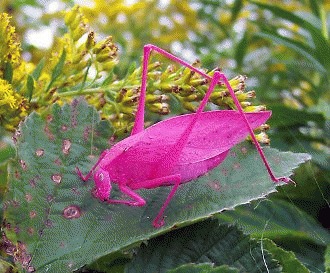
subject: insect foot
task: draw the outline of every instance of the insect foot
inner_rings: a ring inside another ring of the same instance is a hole
[[[287,177],[279,177],[278,179],[277,177],[275,183],[279,182],[292,183],[295,185],[296,185],[295,180],[294,182],[291,178]]]
[[[79,168],[77,167],[75,168],[78,175],[83,181],[87,181],[89,179],[85,177],[84,177]]]
[[[164,218],[160,220],[159,219],[155,219],[153,222],[153,226],[156,228],[158,228],[162,227],[165,223]]]

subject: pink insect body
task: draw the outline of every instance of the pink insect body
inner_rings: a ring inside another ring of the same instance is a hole
[[[256,113],[244,113],[236,96],[225,75],[217,70],[212,77],[208,75],[171,54],[153,45],[145,45],[144,52],[141,91],[137,113],[131,136],[119,142],[110,149],[103,152],[95,165],[87,175],[83,176],[77,167],[78,174],[85,182],[94,173],[95,188],[93,192],[95,197],[108,203],[117,204],[124,204],[134,206],[144,206],[147,202],[134,190],[155,188],[162,186],[173,186],[167,198],[153,222],[154,227],[161,227],[164,223],[163,215],[166,208],[181,183],[185,183],[202,175],[220,164],[226,157],[231,148],[242,141],[250,134],[253,141],[260,155],[271,178],[275,182],[281,181],[290,182],[291,178],[283,177],[275,177],[261,148],[252,131],[267,121],[271,115],[270,110]],[[144,130],[144,113],[146,92],[147,70],[149,57],[152,50],[157,52],[185,66],[206,78],[210,81],[209,87],[196,113],[179,116],[162,121]],[[221,110],[202,112],[216,84],[225,84],[234,100],[237,110]],[[110,198],[111,183],[118,184],[120,191],[128,196],[131,200],[115,200]]]

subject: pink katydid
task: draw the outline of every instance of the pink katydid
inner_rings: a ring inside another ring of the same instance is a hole
[[[275,177],[271,168],[254,134],[253,130],[267,121],[271,115],[271,111],[264,111],[256,113],[244,113],[240,104],[229,82],[224,74],[218,71],[214,72],[213,77],[207,74],[155,45],[148,44],[144,46],[141,90],[135,122],[130,136],[114,145],[111,149],[105,150],[87,175],[83,176],[77,167],[77,172],[81,179],[85,181],[94,173],[95,186],[93,193],[96,198],[111,204],[124,204],[132,206],[144,206],[147,202],[134,190],[155,188],[162,186],[173,186],[167,198],[153,221],[153,226],[157,228],[165,224],[163,215],[165,210],[181,183],[185,183],[194,179],[219,165],[226,157],[230,149],[250,135],[271,178],[275,182],[283,181],[288,182],[293,181],[286,177]],[[146,93],[148,65],[149,57],[152,50],[184,66],[206,78],[210,83],[206,93],[196,112],[192,114],[187,114],[167,119],[144,130],[144,116]],[[217,84],[225,84],[238,110],[219,110],[203,112],[211,94]],[[120,191],[128,196],[131,200],[115,200],[110,198],[111,183],[118,184]]]

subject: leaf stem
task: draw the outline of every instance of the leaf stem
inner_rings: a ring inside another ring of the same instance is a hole
[[[113,90],[107,90],[100,88],[87,88],[89,89],[79,90],[69,91],[56,94],[60,97],[67,97],[74,96],[85,95],[97,93],[101,93],[108,92],[113,94],[113,95],[117,94],[117,92]]]

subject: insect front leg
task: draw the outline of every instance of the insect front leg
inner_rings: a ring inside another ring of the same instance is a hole
[[[119,187],[120,191],[128,196],[134,200],[119,200],[111,199],[109,198],[105,200],[107,203],[114,204],[124,204],[132,206],[144,206],[146,203],[146,201],[139,195],[134,191],[125,185],[119,185]]]
[[[78,175],[83,181],[87,181],[92,174],[95,169],[96,169],[100,162],[108,153],[108,151],[106,150],[104,151],[103,151],[98,160],[94,165],[91,170],[90,170],[86,176],[83,175],[78,167],[76,167],[76,171]]]
[[[149,57],[152,49],[148,46],[144,46],[143,57],[142,74],[141,85],[140,94],[137,111],[133,128],[131,132],[131,135],[133,135],[140,132],[144,130],[144,117],[145,105],[146,93],[147,79],[148,67]]]

